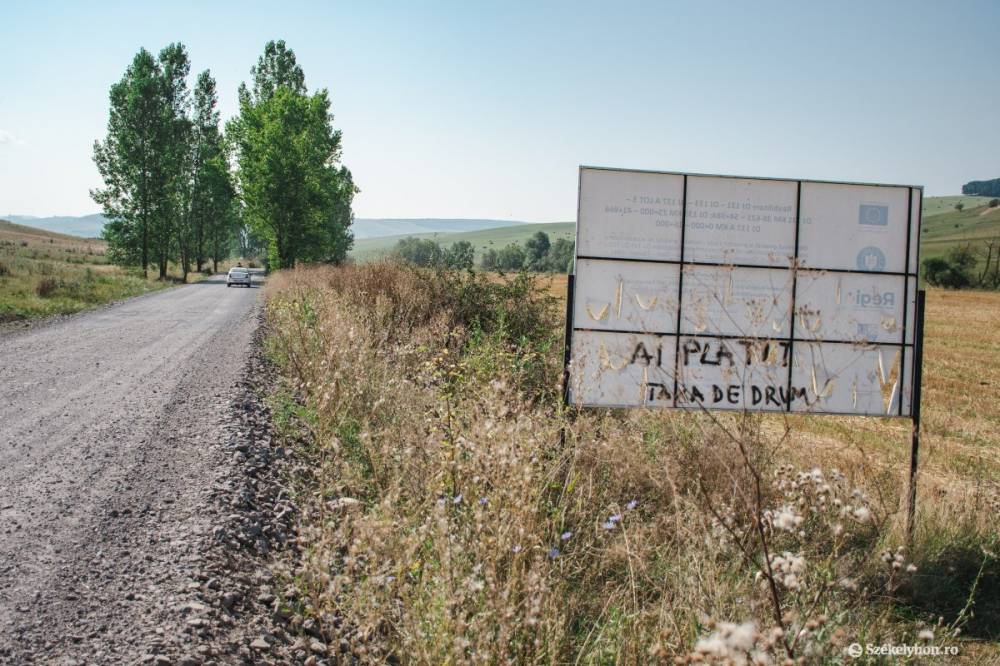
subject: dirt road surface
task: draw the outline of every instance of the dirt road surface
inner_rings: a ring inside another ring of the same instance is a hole
[[[204,663],[205,653],[177,660],[156,653],[177,652],[189,638],[174,636],[177,621],[196,634],[204,606],[185,597],[184,590],[205,588],[201,546],[217,527],[209,500],[228,488],[218,446],[236,383],[244,370],[257,323],[261,288],[226,288],[224,276],[134,299],[103,309],[18,332],[0,334],[0,663]]]

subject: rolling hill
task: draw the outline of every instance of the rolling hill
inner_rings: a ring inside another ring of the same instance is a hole
[[[462,240],[472,243],[475,248],[477,261],[483,252],[489,248],[499,249],[510,243],[522,244],[532,235],[539,230],[547,232],[551,241],[560,238],[575,240],[575,222],[561,222],[559,223],[524,224],[466,232],[446,233],[408,234],[365,239],[356,239],[351,255],[358,261],[369,261],[389,254],[400,239],[410,237],[434,239],[446,246]]]
[[[404,218],[392,219],[370,218],[356,218],[352,226],[352,230],[356,239],[364,239],[380,237],[437,233],[470,232],[494,228],[521,225],[526,223],[518,221],[487,219],[476,219]]]
[[[524,222],[509,220],[480,219],[398,218],[393,219],[371,218],[356,218],[352,227],[356,238],[361,239],[390,236],[474,231],[525,224]],[[64,216],[42,217],[14,215],[5,216],[9,221],[19,224],[49,231],[87,238],[99,238],[107,218],[100,214],[92,214],[84,216]]]
[[[14,215],[9,215],[4,218],[17,224],[53,232],[86,238],[99,238],[106,220],[102,214],[93,214],[84,216],[64,216],[42,217]]]
[[[930,257],[943,256],[954,247],[969,244],[974,245],[986,240],[1000,238],[1000,207],[989,208],[984,204],[973,207],[967,207],[961,211],[951,210],[947,212],[925,216],[922,223],[921,244],[920,248],[922,260]]]

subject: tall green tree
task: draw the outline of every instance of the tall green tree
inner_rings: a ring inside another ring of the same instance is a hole
[[[529,238],[525,243],[526,267],[531,270],[540,271],[546,270],[547,255],[550,247],[550,240],[548,234],[543,231],[538,231]]]
[[[108,241],[110,261],[120,265],[141,266],[147,276],[151,257],[151,236],[162,211],[169,184],[162,157],[170,138],[168,115],[164,94],[163,75],[160,65],[149,51],[140,49],[120,81],[112,85],[110,92],[110,109],[107,135],[104,141],[95,141],[93,159],[104,181],[104,188],[92,190],[91,197],[101,206],[108,221],[102,235]]]
[[[474,247],[472,243],[468,241],[462,240],[454,243],[445,250],[443,259],[446,266],[453,269],[462,269],[471,270],[474,265]]]
[[[510,243],[499,251],[498,256],[498,268],[502,270],[513,270],[518,271],[525,268],[526,258],[526,254],[520,245],[514,243]]]
[[[227,128],[236,157],[238,190],[242,199],[244,218],[253,235],[267,243],[269,265],[274,268],[289,267],[300,261],[342,262],[353,241],[349,228],[353,220],[351,205],[356,189],[349,171],[341,163],[341,133],[333,129],[328,92],[324,89],[311,95],[307,93],[302,69],[296,62],[294,52],[281,41],[268,43],[258,63],[252,70],[253,88],[240,87],[240,114]]]
[[[179,258],[186,282],[193,247],[190,215],[191,183],[191,160],[193,139],[192,124],[189,114],[190,106],[190,95],[187,84],[187,78],[190,73],[190,61],[184,44],[172,43],[160,51],[159,60],[161,70],[167,140],[159,157],[167,184],[167,190],[154,226],[154,239],[160,279],[166,279],[169,261]]]
[[[223,252],[223,246],[228,250],[231,246],[234,235],[234,219],[232,207],[233,191],[219,123],[218,101],[215,81],[209,70],[199,73],[194,90],[192,115],[191,190],[188,227],[196,271],[201,272],[206,261],[211,257],[215,271]]]

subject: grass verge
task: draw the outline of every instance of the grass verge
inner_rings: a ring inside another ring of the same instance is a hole
[[[972,664],[996,658],[1000,532],[982,514],[1000,507],[995,485],[982,483],[929,503],[911,549],[903,548],[901,473],[879,463],[880,441],[840,443],[858,455],[837,455],[836,449],[801,446],[813,436],[797,419],[673,412],[563,409],[560,400],[561,332],[558,300],[528,276],[494,280],[478,274],[436,273],[379,263],[355,267],[301,269],[277,273],[268,283],[269,352],[284,373],[281,418],[306,435],[300,449],[313,473],[299,485],[301,557],[284,574],[297,589],[292,622],[348,644],[359,661],[421,663],[836,663],[853,661],[846,651],[852,642],[960,649]]]

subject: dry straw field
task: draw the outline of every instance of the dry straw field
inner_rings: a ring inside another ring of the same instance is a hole
[[[342,643],[363,663],[724,663],[728,664],[859,663],[848,653],[851,643],[909,645],[921,650],[958,650],[964,663],[996,663],[1000,656],[1000,533],[994,519],[1000,507],[1000,463],[998,459],[1000,299],[991,294],[933,292],[929,295],[919,527],[909,548],[903,534],[909,422],[899,420],[564,409],[559,401],[564,283],[557,278],[505,278],[425,272],[378,262],[360,267],[302,269],[278,273],[268,284],[269,352],[282,370],[283,386],[272,398],[279,427],[311,462],[311,475],[294,480],[302,510],[299,555],[280,570],[289,586],[283,610],[293,624]],[[906,660],[864,655],[860,663]]]

